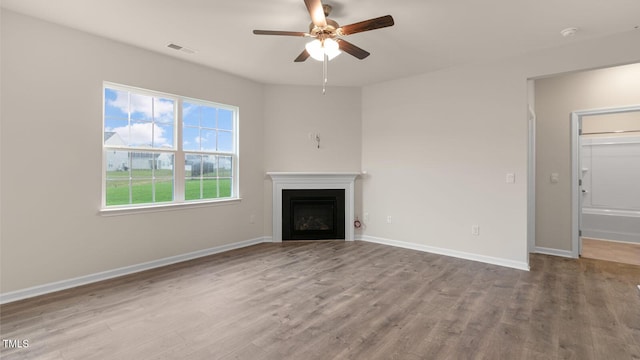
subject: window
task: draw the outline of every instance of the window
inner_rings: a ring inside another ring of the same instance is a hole
[[[103,208],[141,206],[178,203],[198,202],[237,198],[237,127],[238,111],[236,107],[106,83],[104,87],[103,165]]]

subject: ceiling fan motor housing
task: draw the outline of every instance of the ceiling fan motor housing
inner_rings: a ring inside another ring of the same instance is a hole
[[[324,27],[318,27],[311,23],[309,27],[309,34],[315,37],[329,38],[333,38],[338,36],[337,30],[340,26],[337,22],[331,19],[327,18],[326,21],[327,25]]]

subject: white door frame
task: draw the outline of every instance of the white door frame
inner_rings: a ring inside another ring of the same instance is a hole
[[[527,79],[528,93],[528,149],[527,202],[527,254],[535,252],[535,229],[536,219],[535,215],[536,207],[536,127],[535,100],[535,81],[531,79]]]
[[[634,105],[630,106],[576,111],[571,113],[571,147],[572,151],[571,158],[572,176],[571,187],[572,209],[572,256],[577,259],[581,253],[581,240],[580,231],[581,215],[582,189],[580,182],[582,176],[581,172],[580,157],[581,152],[580,145],[580,141],[582,120],[583,116],[603,115],[640,111],[640,105]]]

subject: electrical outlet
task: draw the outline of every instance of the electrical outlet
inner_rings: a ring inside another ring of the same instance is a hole
[[[369,220],[369,213],[367,212],[366,211],[363,215],[363,220],[364,222],[368,222]]]
[[[390,224],[392,223],[392,216],[387,216],[387,223]]]
[[[472,235],[479,236],[479,230],[480,232],[479,225],[472,225],[471,231]]]

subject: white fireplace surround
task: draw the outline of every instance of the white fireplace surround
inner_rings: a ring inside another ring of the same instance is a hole
[[[345,241],[354,241],[354,229],[353,225],[354,217],[354,185],[356,177],[361,174],[357,172],[267,172],[267,175],[272,178],[273,186],[272,215],[273,219],[273,242],[282,242],[282,191],[286,189],[344,189],[345,193]]]

